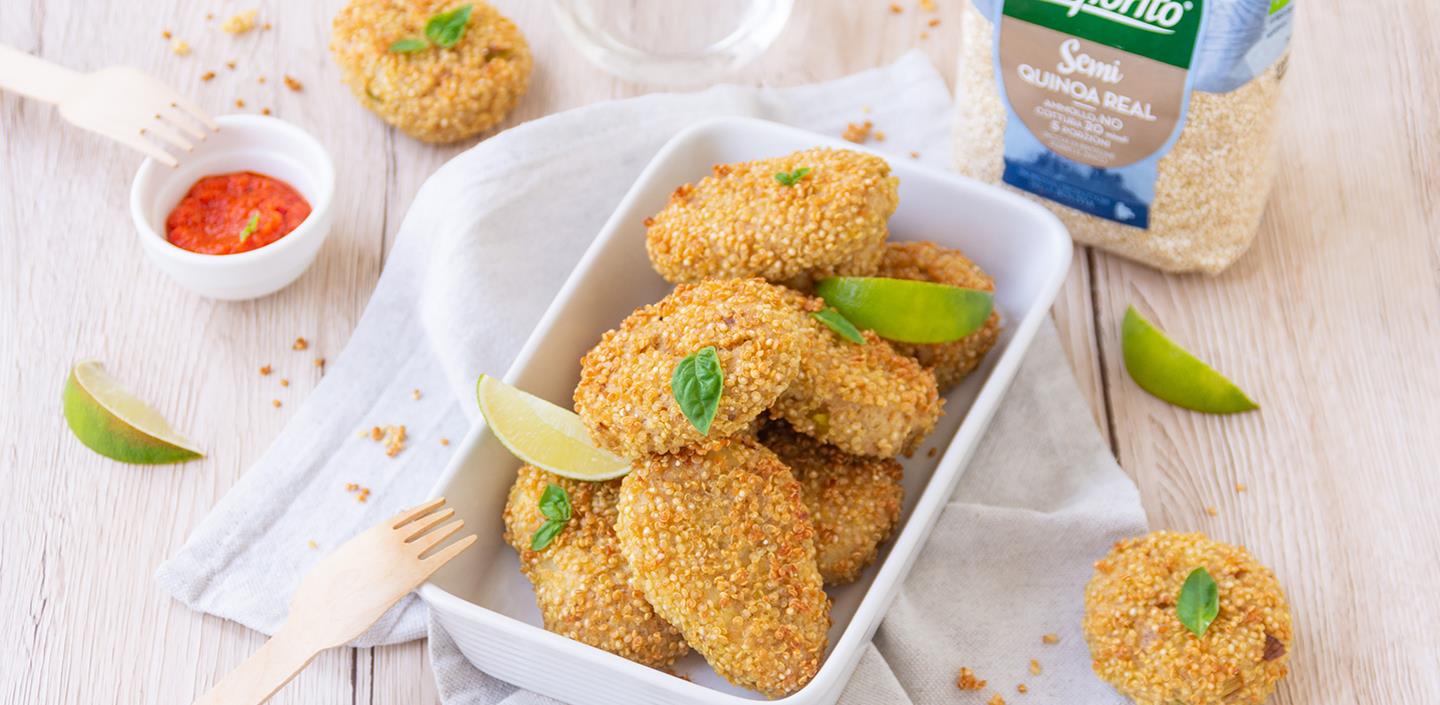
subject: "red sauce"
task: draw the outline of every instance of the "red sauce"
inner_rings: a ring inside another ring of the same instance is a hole
[[[293,187],[283,181],[256,172],[237,172],[203,177],[196,182],[166,219],[166,237],[169,242],[188,251],[206,254],[231,254],[253,250],[275,242],[295,229],[311,213],[311,206]]]

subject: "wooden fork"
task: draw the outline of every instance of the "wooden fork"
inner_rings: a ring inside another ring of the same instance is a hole
[[[58,105],[61,116],[73,124],[123,143],[171,167],[178,166],[178,160],[151,138],[188,152],[196,141],[205,140],[206,133],[201,127],[218,131],[219,125],[192,101],[152,77],[134,68],[119,66],[105,68],[86,74],[76,72],[7,46],[0,45],[0,87],[46,102]]]
[[[446,499],[440,498],[396,516],[352,538],[314,566],[300,584],[291,603],[288,619],[271,639],[197,701],[195,705],[256,705],[265,701],[308,665],[320,651],[352,641],[380,618],[393,605],[478,539],[473,533],[438,550],[434,550],[463,527],[463,520],[449,521],[454,515],[454,509],[441,509]]]

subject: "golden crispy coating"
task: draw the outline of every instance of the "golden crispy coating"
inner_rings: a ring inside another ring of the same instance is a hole
[[[801,485],[803,497],[816,533],[817,566],[827,586],[853,582],[877,556],[879,544],[888,539],[899,518],[903,498],[902,467],[896,460],[856,456],[797,433],[783,422],[771,422],[762,429],[759,440],[787,465]]]
[[[799,365],[801,339],[793,324],[796,316],[783,298],[785,290],[758,279],[741,280],[714,280],[679,286],[661,302],[638,309],[583,357],[581,379],[574,396],[575,407],[595,443],[626,458],[670,452],[705,439],[682,413],[669,386],[674,369],[683,358],[707,346],[716,346],[723,371],[723,394],[708,436],[720,439],[743,430],[792,383]]]
[[[930,242],[889,242],[874,276],[924,281],[994,292],[994,280],[959,250],[945,248]],[[958,341],[936,344],[922,344],[890,343],[897,351],[916,359],[924,366],[931,369],[942,393],[956,385],[977,366],[998,339],[1000,324],[998,312],[993,313],[979,330]]]
[[[1139,705],[1259,705],[1272,693],[1278,680],[1285,675],[1293,636],[1288,603],[1273,573],[1241,548],[1210,540],[1201,534],[1161,531],[1117,542],[1108,556],[1096,563],[1095,572],[1086,589],[1086,608],[1083,627],[1097,674]],[[1176,609],[1178,595],[1189,574],[1197,567],[1205,567],[1219,585],[1219,615],[1202,637],[1196,637],[1179,622]]]
[[[933,375],[912,358],[900,354],[871,331],[864,331],[866,345],[850,343],[808,314],[823,308],[823,301],[793,291],[787,293],[787,300],[804,314],[795,319],[795,325],[803,340],[799,373],[793,385],[772,405],[769,416],[786,420],[798,431],[852,454],[888,458],[913,450],[933,428],[941,413],[942,404]]]
[[[398,40],[425,36],[424,29],[429,17],[460,6],[453,0],[351,0],[334,18],[330,48],[341,71],[341,78],[364,107],[411,136],[426,142],[451,142],[475,135],[497,125],[526,92],[533,61],[527,43],[516,25],[488,4],[471,0],[473,10],[463,37],[451,48],[430,47],[413,53],[390,52],[389,47]]]
[[[678,630],[656,614],[633,581],[633,575],[621,552],[613,529],[621,480],[593,483],[564,478],[528,465],[521,467],[505,508],[506,541],[519,553],[522,571],[533,584],[546,629],[652,667],[665,667],[689,651]],[[568,492],[572,505],[572,518],[546,549],[537,552],[530,549],[531,536],[547,520],[538,508],[540,499],[548,484],[558,484]]]
[[[669,455],[646,458],[623,480],[616,531],[621,547],[649,601],[660,615],[681,629],[690,645],[704,655],[716,672],[732,682],[774,698],[803,688],[819,669],[830,621],[829,605],[815,561],[813,534],[799,485],[785,465],[751,438],[742,437],[713,441]]]
[[[695,281],[710,277],[759,277],[805,289],[813,278],[837,274],[870,275],[878,262],[887,233],[886,221],[898,205],[898,178],[891,176],[889,164],[879,157],[855,151],[817,148],[777,158],[714,166],[712,175],[677,189],[661,212],[647,221],[647,252],[656,271],[671,282]],[[791,174],[804,167],[811,170],[790,187],[775,178],[778,172]]]

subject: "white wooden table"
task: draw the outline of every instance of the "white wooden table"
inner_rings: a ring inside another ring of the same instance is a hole
[[[243,305],[201,301],[152,270],[134,241],[125,198],[138,155],[66,126],[50,108],[0,94],[0,399],[0,646],[0,701],[8,703],[184,703],[258,646],[263,637],[234,624],[190,612],[159,592],[151,574],[263,450],[322,374],[311,359],[340,352],[377,280],[401,217],[425,176],[468,145],[426,146],[388,129],[349,98],[327,56],[328,25],[341,0],[186,3],[178,0],[7,0],[0,8],[0,41],[83,70],[124,62],[159,74],[216,113],[268,109],[317,133],[341,163],[335,231],[310,273],[281,294]],[[1440,6],[1428,0],[1341,4],[1302,0],[1282,135],[1283,169],[1255,249],[1222,277],[1167,276],[1099,252],[1080,250],[1054,315],[1101,429],[1140,488],[1153,525],[1200,531],[1247,546],[1277,571],[1291,598],[1298,632],[1292,671],[1276,703],[1440,703],[1440,428],[1440,77]],[[829,78],[886,63],[917,45],[951,78],[961,0],[942,0],[934,15],[905,0],[898,15],[882,0],[802,3],[778,45],[736,80],[784,85]],[[207,460],[175,467],[130,467],[99,458],[72,439],[59,414],[59,390],[72,360],[96,356],[211,450]],[[1125,376],[1118,351],[1119,318],[1131,303],[1261,400],[1262,412],[1219,419],[1177,410],[1148,397]],[[284,703],[428,703],[436,700],[421,643],[394,647],[329,651],[275,700]],[[538,64],[531,91],[507,126],[567,108],[654,89],[617,80],[588,65],[556,31],[544,2],[497,2],[528,34]],[[225,15],[258,4],[273,28],[234,38],[217,30]],[[160,35],[167,29],[194,47],[187,58],[173,55]],[[297,335],[313,343],[305,354],[289,349]],[[284,88],[284,73],[304,83],[300,93]]]

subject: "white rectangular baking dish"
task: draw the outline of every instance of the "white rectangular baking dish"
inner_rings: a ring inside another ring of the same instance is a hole
[[[1004,190],[883,154],[900,180],[900,205],[890,222],[891,239],[925,239],[961,249],[995,278],[1003,332],[982,366],[947,397],[944,417],[920,451],[905,461],[905,503],[897,533],[858,582],[829,591],[834,601],[828,655],[813,682],[780,702],[792,705],[830,705],[834,703],[951,493],[1066,276],[1073,248],[1066,229],[1049,211]],[[502,510],[518,463],[481,422],[472,429],[435,488],[480,537],[478,543],[418,591],[467,658],[485,673],[574,705],[734,705],[766,700],[761,695],[727,684],[695,653],[676,664],[673,676],[543,630],[530,583],[521,575],[516,554],[503,540]],[[568,408],[578,376],[580,356],[635,308],[661,299],[671,287],[651,269],[644,247],[644,219],[660,210],[676,186],[708,176],[712,165],[775,156],[815,146],[858,147],[847,142],[760,120],[724,118],[698,124],[674,137],[644,170],[572,273],[505,377],[508,382]]]

